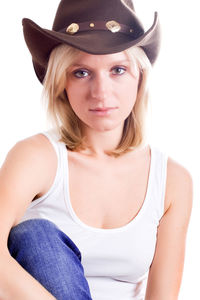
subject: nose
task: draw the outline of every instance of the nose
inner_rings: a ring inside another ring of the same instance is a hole
[[[108,96],[109,91],[111,88],[109,80],[107,77],[105,73],[100,73],[96,74],[91,82],[90,91],[92,99],[95,99],[101,101],[105,100]]]

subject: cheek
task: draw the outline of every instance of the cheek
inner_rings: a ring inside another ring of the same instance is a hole
[[[84,93],[83,89],[82,89],[72,86],[71,85],[69,89],[66,89],[67,97],[68,95],[68,100],[73,111],[80,120],[84,121],[85,116],[87,112],[87,106],[84,100],[85,99],[84,94]]]
[[[67,97],[67,101],[69,104],[74,113],[77,115],[77,111],[78,107],[77,102],[73,100],[76,98],[72,91],[66,90]]]
[[[137,97],[138,85],[138,81],[132,81],[130,80],[129,84],[123,86],[123,90],[122,88],[120,92],[121,96],[121,99],[126,102],[128,107],[132,107],[135,103]]]
[[[81,99],[81,89],[74,87],[76,86],[70,85],[70,88],[66,87],[66,91],[68,98],[68,100],[70,104],[73,109],[74,110],[75,110],[80,106],[78,102],[79,102],[79,99]]]
[[[77,101],[82,98],[82,99],[85,98],[86,92],[86,85],[82,82],[77,82],[73,80],[68,80],[68,81],[65,88],[66,90],[67,96],[68,94],[68,100],[69,98],[70,102],[75,102],[75,100]]]

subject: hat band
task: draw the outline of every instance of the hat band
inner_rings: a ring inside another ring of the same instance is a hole
[[[111,21],[100,21],[88,22],[76,23],[72,23],[67,27],[59,31],[60,32],[67,33],[73,35],[79,32],[88,31],[101,30],[105,31],[109,31],[113,33],[120,32],[125,34],[132,35],[134,34],[134,29],[124,24],[118,23],[118,22],[114,20],[109,20]]]

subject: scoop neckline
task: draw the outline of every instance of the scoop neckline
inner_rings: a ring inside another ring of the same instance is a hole
[[[144,213],[148,203],[150,196],[151,192],[150,194],[152,183],[153,172],[154,158],[154,151],[153,147],[149,144],[150,154],[150,162],[149,173],[145,198],[141,206],[136,215],[131,221],[124,225],[119,227],[109,228],[100,228],[88,225],[85,223],[78,217],[73,208],[71,202],[69,187],[69,172],[68,153],[68,149],[67,149],[65,144],[63,144],[64,148],[64,154],[65,158],[64,169],[65,175],[64,189],[65,203],[73,220],[80,226],[85,229],[87,229],[94,232],[105,233],[113,233],[123,231],[133,226],[137,223]]]

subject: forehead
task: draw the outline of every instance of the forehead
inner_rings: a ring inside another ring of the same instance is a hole
[[[130,63],[130,59],[125,51],[111,54],[99,55],[95,55],[80,51],[76,57],[73,62],[73,64],[82,64],[82,63],[90,65],[107,64],[112,64],[116,62],[125,62]]]

